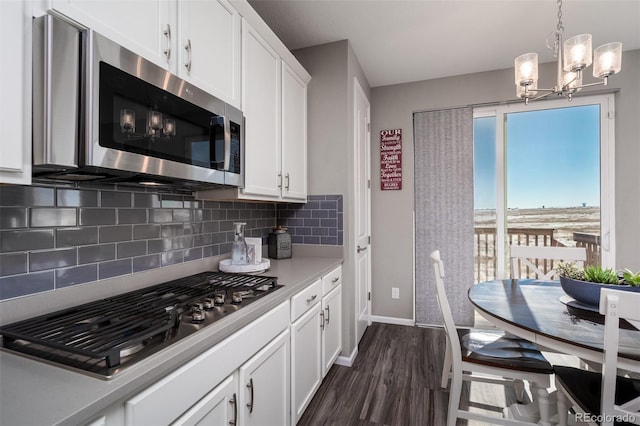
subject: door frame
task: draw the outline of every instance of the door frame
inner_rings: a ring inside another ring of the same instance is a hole
[[[358,178],[358,155],[359,151],[357,147],[360,130],[364,130],[366,139],[365,148],[365,157],[364,162],[366,170],[366,178],[368,182],[366,189],[367,219],[367,226],[366,233],[369,237],[365,254],[368,257],[366,290],[364,294],[368,295],[366,314],[367,326],[370,326],[372,322],[371,317],[371,243],[370,239],[371,233],[371,140],[370,124],[371,122],[370,111],[370,102],[356,77],[353,77],[354,85],[353,110],[354,122],[353,140],[354,164],[353,188],[354,198],[354,225],[357,225],[358,218],[360,213],[359,209]],[[354,254],[355,302],[354,334],[357,346],[361,337],[358,333],[360,295],[358,265],[358,257],[357,248],[359,244],[357,226],[355,226],[352,234],[352,238]],[[363,129],[360,129],[357,117],[358,117],[358,99],[361,99],[366,107],[365,115],[366,119],[366,124]]]
[[[505,139],[506,115],[512,113],[593,105],[600,105],[600,205],[601,261],[602,266],[616,268],[615,246],[615,98],[613,93],[605,94],[589,95],[574,97],[570,103],[566,99],[546,100],[525,105],[524,103],[513,103],[474,108],[474,118],[492,116],[496,116],[496,208],[497,240],[505,243],[496,245],[497,264],[496,269],[496,277],[505,280],[507,271],[505,262],[506,238],[505,232],[506,220],[505,214],[506,200],[505,182],[506,160],[506,143]]]

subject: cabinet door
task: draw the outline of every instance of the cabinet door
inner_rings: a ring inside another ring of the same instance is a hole
[[[18,0],[2,0],[0,4],[0,100],[0,127],[1,131],[0,146],[0,183],[31,184],[31,22],[31,3]]]
[[[242,57],[242,104],[245,117],[245,184],[244,193],[272,197],[276,199],[280,197],[280,187],[283,177],[281,173],[280,130],[280,59],[277,54],[255,30],[243,20]]]
[[[234,375],[231,375],[204,397],[196,404],[171,425],[175,426],[207,426],[237,424],[237,381]]]
[[[130,50],[161,66],[168,67],[175,51],[175,23],[175,0],[49,0],[52,8],[84,25],[113,40],[117,43]]]
[[[321,306],[319,302],[291,325],[291,384],[292,406],[292,425],[298,421],[319,387],[322,379],[321,358]]]
[[[290,415],[289,373],[290,369],[289,356],[289,333],[287,329],[271,342],[240,368],[239,375],[240,379],[239,424],[246,426],[289,425]]]
[[[322,305],[324,313],[324,319],[325,323],[322,338],[323,351],[322,352],[322,376],[325,376],[337,358],[341,351],[341,333],[342,325],[341,316],[342,308],[341,289],[341,285],[322,298]]]
[[[241,62],[240,49],[241,26],[239,13],[225,0],[188,0],[178,2],[179,48],[178,74],[200,88],[239,108],[240,104],[240,66]]]
[[[306,201],[307,193],[307,155],[307,84],[297,76],[291,68],[283,62],[282,67],[282,151],[283,159],[282,172],[284,176],[284,183],[282,191],[282,198]]]

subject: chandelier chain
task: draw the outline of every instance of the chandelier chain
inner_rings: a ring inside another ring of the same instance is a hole
[[[558,18],[557,31],[561,33],[565,30],[564,29],[562,22],[562,0],[557,0],[558,9],[557,16]]]

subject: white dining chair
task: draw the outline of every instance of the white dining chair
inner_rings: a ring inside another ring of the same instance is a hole
[[[602,426],[612,426],[618,420],[622,423],[640,425],[640,380],[618,375],[617,366],[619,334],[619,323],[621,319],[636,321],[636,326],[640,326],[640,293],[630,292],[611,289],[601,289],[599,312],[605,316],[605,325],[602,366],[601,373],[570,367],[554,366],[558,403],[559,425],[567,425],[567,415],[570,404],[575,412],[576,420],[585,421],[595,424],[597,419],[602,419],[596,423]]]
[[[549,424],[550,410],[547,390],[550,386],[550,378],[553,373],[553,368],[533,343],[502,331],[494,330],[458,329],[455,325],[445,290],[444,281],[444,266],[440,256],[440,252],[437,250],[431,253],[436,282],[436,295],[443,317],[447,340],[447,346],[451,356],[451,382],[449,396],[447,426],[455,426],[457,418],[475,420],[504,425],[537,425],[538,423],[492,416],[460,409],[460,399],[463,380],[485,382],[506,385],[525,380],[529,381],[533,402],[538,404],[541,424]]]
[[[576,262],[578,266],[583,266],[586,259],[586,249],[583,247],[566,247],[544,246],[532,246],[510,245],[510,273],[512,279],[524,277],[523,271],[527,266],[530,271],[534,273],[537,279],[546,280],[552,279],[555,273],[552,267],[554,261]],[[546,273],[540,266],[541,261],[545,264],[550,267]]]

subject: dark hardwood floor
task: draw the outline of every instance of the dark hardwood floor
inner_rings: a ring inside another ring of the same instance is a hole
[[[368,328],[359,345],[359,353],[352,367],[333,366],[297,425],[302,426],[329,425],[349,426],[354,425],[411,425],[432,426],[445,425],[449,392],[439,386],[445,349],[445,334],[441,328],[424,328],[375,323]],[[465,381],[462,394],[462,404],[478,410],[500,412],[502,408],[515,401],[513,390],[496,385],[474,384],[471,390]],[[458,425],[467,424],[459,419]]]

